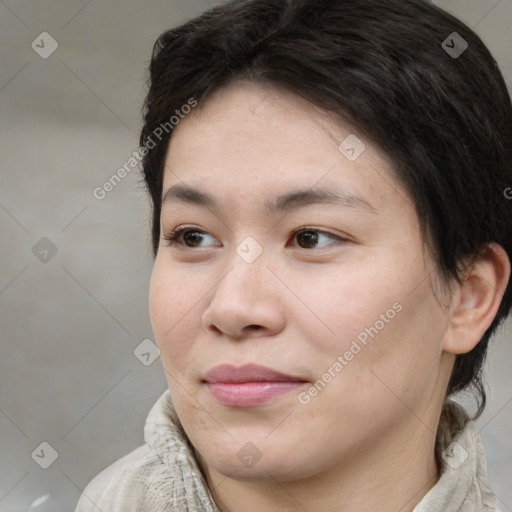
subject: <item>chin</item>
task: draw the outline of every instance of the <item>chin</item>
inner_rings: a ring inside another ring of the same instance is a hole
[[[312,466],[305,460],[296,460],[293,456],[297,448],[291,447],[286,452],[282,447],[277,451],[268,446],[258,451],[252,443],[248,443],[240,449],[237,445],[236,450],[230,447],[216,453],[209,452],[205,453],[206,457],[200,457],[200,463],[203,468],[205,464],[210,468],[225,476],[236,480],[257,482],[274,481],[286,482],[298,480],[312,476]]]

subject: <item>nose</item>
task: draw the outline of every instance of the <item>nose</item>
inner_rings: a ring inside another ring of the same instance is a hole
[[[211,303],[203,314],[202,321],[205,329],[219,336],[224,335],[230,338],[239,340],[249,337],[266,337],[275,335],[283,329],[285,324],[284,299],[281,295],[283,286],[267,266],[266,259],[262,256],[252,263],[248,263],[235,254],[231,260],[229,269],[213,289]]]

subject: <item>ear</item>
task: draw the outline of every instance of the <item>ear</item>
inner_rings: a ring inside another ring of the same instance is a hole
[[[509,281],[511,270],[511,265],[507,253],[500,245],[493,243],[485,246],[474,263],[469,266],[465,273],[464,279],[461,285],[456,284],[452,297],[450,325],[446,334],[443,346],[444,351],[453,354],[462,354],[471,351],[478,343],[494,319],[498,310]]]

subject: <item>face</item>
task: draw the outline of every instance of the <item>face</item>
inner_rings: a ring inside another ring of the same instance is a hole
[[[394,178],[387,157],[354,129],[292,94],[255,85],[232,84],[216,92],[176,127],[168,149],[164,179],[160,242],[150,286],[150,316],[175,408],[186,432],[207,467],[239,480],[261,480],[270,477],[286,481],[310,477],[357,460],[380,443],[395,450],[405,436],[427,437],[429,420],[436,431],[432,401],[442,399],[448,376],[443,367],[443,339],[449,322],[432,282],[434,264],[425,250],[413,204]]]

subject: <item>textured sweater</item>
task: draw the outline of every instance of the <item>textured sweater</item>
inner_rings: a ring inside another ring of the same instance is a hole
[[[174,409],[171,399],[170,391],[166,390],[152,408],[147,418],[144,430],[145,444],[113,463],[94,478],[82,493],[75,512],[219,512],[196,460],[191,446]],[[485,456],[479,433],[471,420],[465,426],[445,449],[439,481],[414,508],[414,512],[497,512],[495,496],[488,483]],[[448,402],[454,413],[460,415],[461,408],[453,402]]]

